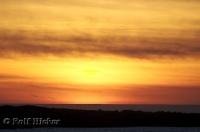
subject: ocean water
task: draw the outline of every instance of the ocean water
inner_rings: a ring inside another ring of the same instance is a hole
[[[53,108],[62,108],[75,109],[92,110],[100,110],[98,109],[105,110],[120,110],[118,111],[125,110],[133,110],[137,111],[152,112],[160,111],[173,112],[193,113],[200,113],[200,105],[144,105],[140,104],[136,105],[129,105],[111,104],[51,104],[47,105],[38,105],[41,106]]]
[[[0,130],[2,132],[200,132],[200,127],[187,127],[189,128],[183,127],[131,127],[129,128],[43,128],[25,129],[12,129]]]

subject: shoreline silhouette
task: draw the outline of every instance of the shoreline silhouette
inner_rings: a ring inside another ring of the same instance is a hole
[[[200,113],[192,113],[170,112],[165,112],[161,111],[155,112],[148,112],[128,110],[117,111],[119,110],[111,111],[107,111],[99,109],[100,110],[80,110],[76,109],[56,108],[44,108],[46,107],[28,105],[22,106],[12,106],[6,105],[8,106],[0,106],[0,120],[1,118],[0,128],[25,128],[56,127],[54,128],[60,127],[64,128],[73,127],[78,127],[76,128],[85,127],[133,127],[137,126],[168,127],[200,127]]]

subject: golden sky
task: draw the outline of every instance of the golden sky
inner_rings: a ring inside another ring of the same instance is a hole
[[[92,0],[0,0],[0,103],[29,103],[33,104],[37,103],[49,103],[104,104],[114,103],[127,104],[200,104],[200,36],[200,1],[196,0],[104,0],[97,1]]]

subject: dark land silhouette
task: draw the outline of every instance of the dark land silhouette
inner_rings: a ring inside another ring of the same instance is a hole
[[[163,126],[170,127],[168,126],[185,127],[200,127],[200,113],[190,113],[170,112],[162,112],[164,111],[156,112],[147,112],[127,110],[119,111],[114,111],[92,110],[77,110],[73,109],[55,108],[48,108],[36,106],[31,106],[28,105],[24,106],[0,106],[0,128],[18,128],[53,127],[123,127],[146,126]],[[40,118],[44,119],[48,118],[53,119],[59,119],[58,124],[49,124],[47,125],[43,124],[39,125],[35,125],[31,123],[27,124],[12,124],[12,119],[14,118],[24,119],[29,118]]]

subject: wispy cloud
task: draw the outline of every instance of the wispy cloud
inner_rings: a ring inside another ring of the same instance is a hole
[[[143,58],[166,57],[185,57],[200,56],[200,46],[199,44],[200,40],[197,36],[200,32],[196,32],[192,36],[184,38],[178,37],[167,37],[162,36],[150,37],[145,37],[138,36],[140,37],[126,36],[114,36],[110,35],[104,36],[83,35],[60,36],[58,37],[53,34],[48,34],[41,36],[36,34],[35,36],[28,33],[27,34],[23,33],[14,33],[6,32],[0,34],[0,51],[1,57],[7,57],[14,54],[29,55],[33,56],[36,55],[42,55],[51,54],[57,56],[63,55],[82,54],[88,53],[92,55],[93,54],[108,54],[128,57],[139,58]]]
[[[27,77],[18,76],[5,74],[0,74],[0,82],[1,80],[12,79],[25,79]]]

